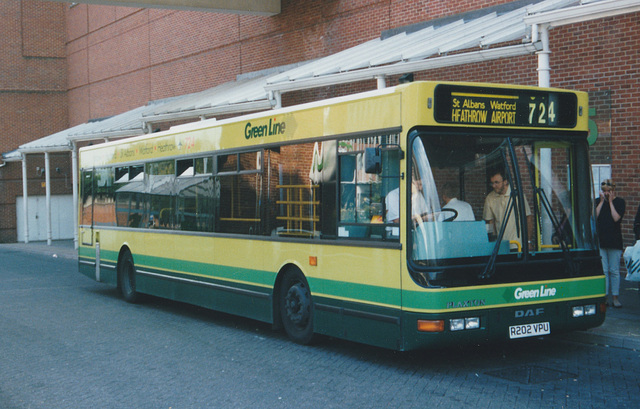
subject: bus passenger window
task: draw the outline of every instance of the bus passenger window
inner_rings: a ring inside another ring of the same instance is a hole
[[[338,229],[338,237],[357,239],[396,240],[400,237],[397,225],[399,218],[399,150],[396,144],[398,138],[396,134],[388,136],[378,136],[341,141],[339,146],[340,180],[339,194],[340,198],[340,219]],[[365,148],[382,146],[381,153],[382,172],[378,174],[366,173],[364,167],[364,152]],[[392,143],[394,147],[385,147]]]
[[[118,226],[125,227],[132,227],[136,228],[145,226],[147,216],[145,194],[144,167],[140,165],[116,168],[114,185],[115,195],[116,221]]]
[[[327,152],[335,151],[335,143],[330,141],[321,143],[311,143],[282,146],[275,150],[269,151],[266,167],[268,174],[273,175],[270,180],[268,196],[271,207],[267,213],[268,217],[274,218],[269,225],[270,234],[283,237],[311,238],[320,236],[322,215],[327,211],[332,211],[331,200],[326,200],[327,189],[328,185],[325,179],[330,180],[329,172],[319,171],[317,164],[323,160],[320,156],[320,151],[327,148]],[[324,201],[328,204],[326,209],[319,205]]]
[[[262,234],[262,208],[261,210],[263,184],[262,165],[262,150],[237,154],[221,155],[217,156],[217,174],[215,180],[217,195],[217,206],[218,218],[215,223],[215,231],[226,233],[247,234],[258,235]]]
[[[180,230],[187,231],[198,231],[209,232],[213,231],[214,185],[211,173],[212,169],[212,158],[195,158],[197,159],[179,160],[176,164],[176,180],[175,184],[176,206],[176,225]],[[161,210],[160,219],[161,225],[165,216]]]
[[[93,170],[82,170],[81,189],[82,202],[81,207],[81,214],[80,225],[93,226]]]
[[[175,179],[175,161],[166,161],[150,163],[146,165],[146,170],[148,183],[146,187],[146,195],[148,199],[149,207],[149,212],[148,227],[153,228],[170,229],[174,228],[175,218],[172,196],[173,187]]]
[[[98,226],[116,226],[116,221],[115,202],[114,198],[115,194],[114,187],[114,168],[100,168],[95,170],[94,175],[95,182],[94,187],[93,216],[94,224]]]

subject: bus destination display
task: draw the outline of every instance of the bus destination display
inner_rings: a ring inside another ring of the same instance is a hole
[[[575,94],[570,93],[509,89],[502,89],[441,84],[435,88],[435,109],[434,114],[436,122],[445,123],[496,126],[573,128],[576,124],[577,100]]]

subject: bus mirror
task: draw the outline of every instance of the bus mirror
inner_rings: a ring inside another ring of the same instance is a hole
[[[364,157],[364,163],[365,173],[370,174],[379,174],[382,172],[381,155],[381,150],[378,146],[374,148],[365,148]]]

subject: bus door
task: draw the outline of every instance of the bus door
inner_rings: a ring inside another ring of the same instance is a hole
[[[90,170],[83,170],[81,176],[81,195],[82,201],[80,211],[80,235],[82,244],[88,246],[93,246],[93,207],[92,203],[93,191],[93,169]]]
[[[83,246],[94,247],[94,241],[96,242],[95,251],[95,258],[96,280],[100,282],[100,251],[98,241],[94,239],[94,211],[93,207],[94,179],[94,169],[83,170],[81,174],[81,195],[82,201],[80,211],[79,233],[81,242]]]

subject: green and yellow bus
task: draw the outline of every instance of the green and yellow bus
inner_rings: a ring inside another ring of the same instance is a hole
[[[141,293],[168,298],[270,323],[298,343],[307,343],[320,334],[398,350],[514,339],[596,327],[605,320],[605,284],[597,249],[588,148],[588,97],[582,92],[477,83],[419,82],[219,121],[207,120],[140,137],[81,148],[79,157],[81,177],[79,270],[90,278],[118,287],[126,301],[137,302]]]

